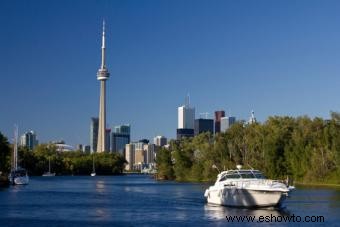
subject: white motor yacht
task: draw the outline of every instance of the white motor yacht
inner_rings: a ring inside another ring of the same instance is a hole
[[[238,165],[236,170],[232,170],[224,171],[218,174],[217,179],[214,185],[209,187],[205,192],[204,196],[207,197],[207,203],[227,206],[244,207],[272,207],[279,206],[284,200],[290,190],[284,183],[274,180],[265,179],[264,175],[260,171],[251,169],[243,171],[242,166]]]

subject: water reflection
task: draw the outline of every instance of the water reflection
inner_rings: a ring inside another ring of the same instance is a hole
[[[102,181],[100,180],[96,182],[96,192],[100,192],[101,193],[105,191],[105,186],[104,181]]]
[[[226,216],[254,216],[258,221],[259,217],[285,216],[289,216],[290,212],[285,208],[260,208],[256,209],[236,208],[220,206],[216,205],[206,204],[204,207],[204,213],[206,218],[212,220],[217,220],[226,219]]]

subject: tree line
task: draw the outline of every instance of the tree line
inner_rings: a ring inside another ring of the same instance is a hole
[[[169,149],[162,149],[157,155],[158,179],[174,179],[180,181],[215,181],[218,171],[211,166],[215,165],[220,170],[235,169],[237,164],[241,164],[246,168],[260,169],[268,178],[277,179],[284,179],[288,176],[296,182],[307,183],[340,183],[340,114],[332,111],[330,121],[319,118],[312,119],[306,116],[298,117],[282,117],[278,116],[270,117],[263,123],[246,124],[239,122],[231,126],[226,132],[218,133],[214,136],[209,133],[204,133],[194,137],[171,141]]]
[[[93,161],[94,159],[96,173],[100,175],[104,175],[121,174],[126,163],[125,159],[121,154],[115,153],[100,153],[90,154],[79,151],[58,152],[55,146],[50,144],[40,144],[32,151],[31,151],[24,147],[19,147],[18,151],[19,157],[18,164],[27,170],[30,176],[31,175],[41,176],[43,173],[48,171],[49,165],[49,159],[51,164],[51,172],[54,172],[58,175],[88,175],[92,172],[93,166]],[[12,149],[12,145],[9,144],[7,138],[0,133],[0,171],[6,174],[11,170]]]

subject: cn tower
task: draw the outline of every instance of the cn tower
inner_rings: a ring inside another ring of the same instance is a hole
[[[106,120],[106,81],[109,77],[109,73],[106,67],[105,60],[105,21],[103,21],[102,45],[102,57],[101,66],[97,73],[97,78],[100,82],[100,99],[99,116],[98,137],[97,149],[97,153],[100,153],[105,151],[106,137],[105,138]]]

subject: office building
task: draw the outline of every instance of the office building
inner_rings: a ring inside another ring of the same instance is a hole
[[[179,140],[186,137],[193,137],[194,135],[194,129],[177,129],[177,137],[175,137]]]
[[[125,167],[125,170],[129,171],[132,170],[136,171],[140,171],[144,168],[147,168],[151,166],[155,166],[156,155],[159,147],[154,144],[145,143],[140,141],[138,142],[134,142],[125,145],[125,159],[126,159],[128,163]]]
[[[86,153],[90,153],[91,151],[91,146],[90,145],[87,145],[83,146],[83,152]]]
[[[107,144],[106,139],[107,138],[106,133],[106,81],[109,77],[109,73],[107,67],[106,69],[105,56],[105,22],[103,22],[102,44],[102,57],[101,66],[97,73],[97,78],[100,82],[100,98],[99,119],[98,133],[97,152],[99,153],[104,152],[106,149]]]
[[[36,135],[34,131],[29,131],[25,133],[20,137],[20,146],[25,147],[32,151],[38,144],[38,140],[36,139]]]
[[[231,126],[232,125],[236,122],[236,118],[234,117],[230,117],[226,116],[228,117],[222,117],[221,120],[221,132],[226,132]]]
[[[163,136],[157,136],[155,137],[154,138],[154,144],[161,147],[167,144],[167,138]]]
[[[212,135],[214,132],[214,120],[212,119],[196,119],[195,122],[194,134],[197,135],[204,132],[210,132]]]
[[[221,118],[224,117],[225,117],[225,111],[223,110],[219,110],[221,111],[215,111],[215,133],[219,133],[221,130]]]
[[[194,135],[194,126],[195,112],[195,108],[191,107],[190,108],[189,98],[190,97],[188,97],[185,105],[178,107],[178,127],[176,132],[177,134],[177,139],[180,139],[184,137],[193,137]]]
[[[90,141],[91,153],[96,152],[97,150],[98,133],[98,129],[99,119],[97,118],[93,117],[91,118],[90,133]]]
[[[118,152],[124,155],[125,148],[126,144],[129,144],[130,142],[130,125],[122,125],[118,126],[115,126],[114,130],[112,134],[112,146],[111,148],[112,152]]]
[[[111,134],[111,129],[105,129],[105,138],[106,136],[105,141],[105,150],[106,152],[110,152],[111,148],[111,138],[110,140]]]

